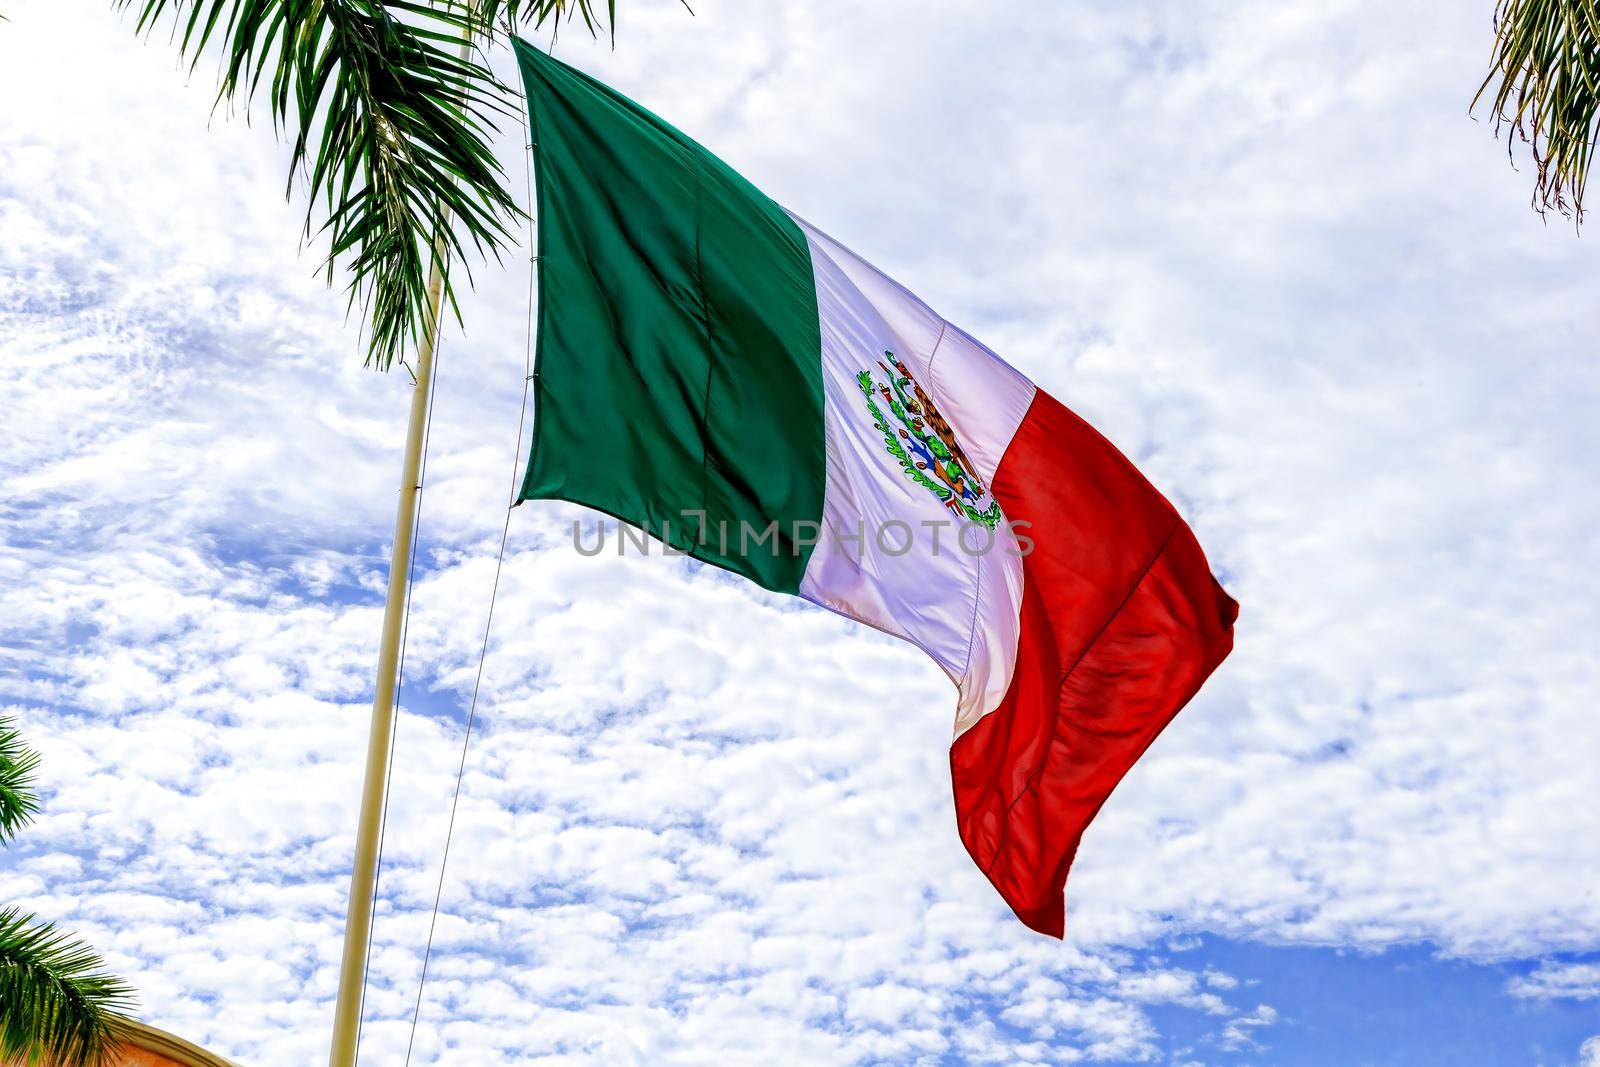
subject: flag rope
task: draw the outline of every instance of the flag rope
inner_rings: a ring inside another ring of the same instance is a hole
[[[474,684],[461,749],[436,888],[418,983],[405,1061],[409,1067],[419,1019],[452,838],[492,629],[492,623],[509,535],[511,516],[516,504],[517,477],[527,416],[527,404],[532,374],[532,358],[534,339],[534,311],[537,255],[535,246],[534,185],[528,117],[524,111],[519,113],[523,137],[527,197],[528,243],[529,253],[523,391],[512,463],[511,482]]]

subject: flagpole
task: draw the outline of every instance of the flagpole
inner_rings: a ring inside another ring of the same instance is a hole
[[[448,243],[443,229],[451,223],[449,209],[442,209],[428,280],[426,313],[411,397],[395,527],[363,781],[330,1052],[329,1067],[354,1067],[365,977],[365,963],[373,910],[382,809],[388,782],[388,760],[396,712],[397,671],[411,561],[424,436],[430,397]],[[464,25],[460,53],[464,61],[471,55],[471,24]]]

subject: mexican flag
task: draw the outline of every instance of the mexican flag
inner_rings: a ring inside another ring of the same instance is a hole
[[[1069,409],[849,249],[767,197],[701,146],[632,101],[522,41],[516,45],[531,113],[537,192],[539,302],[533,446],[519,499],[564,499],[613,515],[700,559],[917,645],[957,687],[951,774],[959,834],[975,862],[1027,926],[1059,938],[1064,930],[1063,886],[1083,831],[1121,778],[1230,650],[1236,606],[1215,580],[1189,527],[1122,454]]]

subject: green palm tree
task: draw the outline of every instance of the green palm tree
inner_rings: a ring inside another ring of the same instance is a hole
[[[0,908],[0,1062],[11,1064],[49,1064],[54,1067],[100,1067],[119,1043],[122,1020],[133,1005],[132,988],[107,972],[101,958],[84,943],[14,907]],[[25,745],[10,718],[0,717],[0,844],[8,843],[40,810],[33,779],[39,756]]]
[[[555,28],[578,17],[592,35],[615,22],[615,0],[599,11],[598,0],[113,0],[118,9],[135,9],[139,33],[168,21],[181,52],[195,64],[209,42],[220,45],[222,69],[218,103],[248,105],[261,93],[278,130],[292,139],[291,191],[299,174],[309,199],[304,235],[324,234],[330,246],[324,269],[330,284],[346,270],[350,307],[365,314],[368,364],[386,370],[421,340],[428,319],[428,270],[456,261],[470,270],[468,247],[479,257],[498,254],[510,241],[521,213],[487,141],[498,123],[521,110],[512,92],[494,77],[481,53],[497,32],[525,26]],[[444,299],[459,319],[453,279],[444,273]],[[463,56],[462,41],[472,42],[473,51]]]
[[[1505,135],[1509,151],[1519,140],[1529,145],[1535,162],[1534,206],[1542,213],[1552,209],[1581,223],[1586,179],[1600,127],[1600,0],[1499,0],[1495,12],[1496,41],[1491,69],[1473,101],[1474,106],[1491,90],[1496,136]]]

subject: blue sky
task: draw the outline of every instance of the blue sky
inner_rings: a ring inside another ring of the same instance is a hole
[[[917,651],[683,560],[578,556],[567,537],[576,508],[528,505],[516,511],[414,1063],[1600,1064],[1600,733],[1594,726],[1597,528],[1599,265],[1587,238],[1528,211],[1529,178],[1466,110],[1488,50],[1488,5],[1065,3],[1027,13],[940,3],[697,3],[694,18],[664,0],[626,5],[615,51],[563,34],[558,52],[675,121],[784,203],[872,259],[1108,433],[1181,508],[1242,608],[1236,652],[1118,790],[1087,836],[1069,886],[1066,942],[1032,936],[1008,915],[956,840],[945,759],[955,694]],[[48,810],[0,859],[0,894],[84,934],[137,984],[148,1020],[252,1064],[308,1064],[325,1054],[406,393],[405,379],[362,370],[357,326],[315,276],[269,123],[209,112],[212,84],[95,0],[16,0],[0,28],[0,482],[0,701],[44,751]],[[402,1058],[512,461],[523,370],[527,276],[515,257],[485,268],[443,348],[363,1060]],[[515,185],[523,155],[513,131],[498,146]]]

